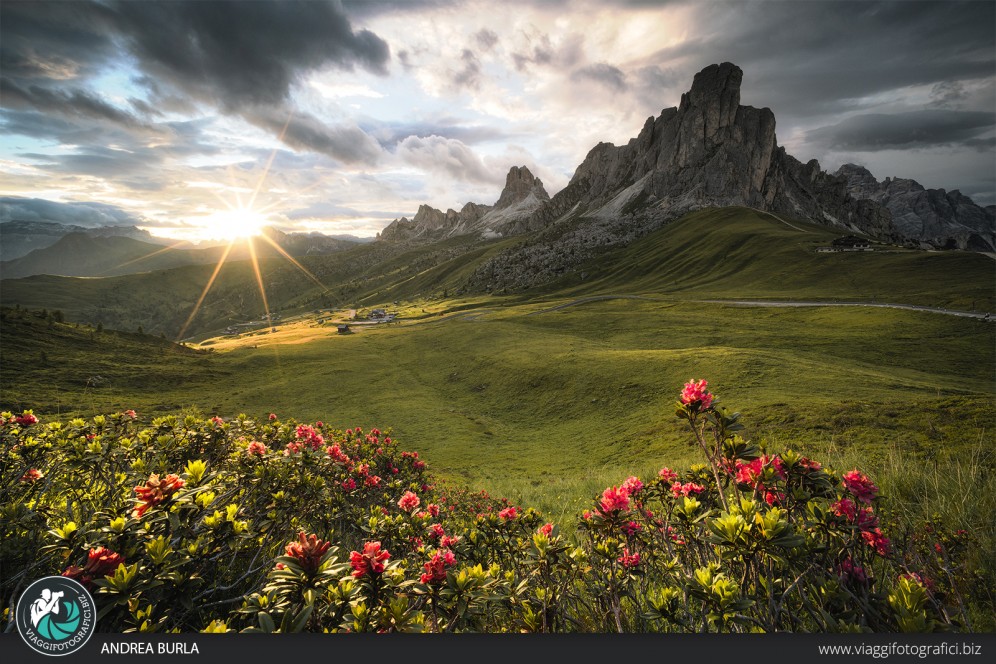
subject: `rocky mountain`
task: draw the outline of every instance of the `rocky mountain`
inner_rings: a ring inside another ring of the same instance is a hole
[[[845,164],[838,169],[835,176],[844,178],[851,197],[860,200],[867,199],[885,207],[891,213],[891,221],[898,234],[906,238],[916,239],[928,246],[964,249],[979,251],[992,251],[996,244],[996,210],[993,206],[982,208],[957,190],[947,192],[943,189],[927,189],[913,179],[887,178],[880,183],[866,168],[852,164]]]
[[[541,180],[537,178],[524,166],[514,166],[509,170],[503,190],[494,206],[469,202],[458,212],[452,209],[443,212],[425,204],[421,205],[411,221],[405,217],[393,221],[378,235],[379,239],[391,242],[430,242],[457,235],[476,233],[486,239],[503,236],[517,228],[550,200]]]
[[[115,236],[126,237],[145,242],[162,244],[159,240],[146,231],[133,226],[106,226],[94,228],[42,221],[11,220],[0,224],[0,261],[7,261],[24,256],[32,251],[53,245],[62,237],[71,233],[82,233],[95,237]]]

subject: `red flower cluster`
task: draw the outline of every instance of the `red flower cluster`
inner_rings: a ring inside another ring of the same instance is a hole
[[[862,537],[869,546],[874,549],[877,554],[884,557],[890,553],[891,549],[891,543],[889,539],[882,534],[881,529],[876,527],[873,530],[862,532]]]
[[[331,543],[320,539],[315,534],[307,535],[301,530],[298,537],[298,541],[289,543],[285,549],[286,555],[295,558],[308,575],[312,575],[318,570],[321,559],[331,546]]]
[[[420,500],[416,494],[410,491],[406,491],[398,501],[397,503],[400,509],[406,512],[411,512],[418,508],[420,504]]]
[[[706,380],[695,381],[694,379],[685,384],[680,397],[681,403],[691,407],[696,411],[703,411],[710,408],[714,398],[714,396],[705,389],[708,384]]]
[[[674,482],[671,486],[672,495],[676,498],[682,496],[697,495],[702,493],[706,489],[701,485],[693,482],[689,482],[684,484],[680,482]]]
[[[20,481],[26,483],[33,483],[43,478],[44,474],[36,468],[32,468],[27,471],[21,476]]]
[[[95,579],[101,579],[113,573],[119,565],[125,562],[121,555],[102,546],[89,550],[88,558],[83,568],[73,565],[67,568],[61,575],[79,581],[85,585],[90,586]]]
[[[29,411],[25,411],[22,415],[13,417],[13,421],[20,426],[29,426],[38,423],[38,418],[33,414]]]
[[[622,526],[622,531],[627,535],[631,536],[643,529],[642,526],[638,523],[634,521],[630,521]]]
[[[623,555],[618,558],[618,560],[626,569],[637,567],[640,563],[640,553],[630,553],[628,548],[624,548]]]
[[[349,492],[355,490],[357,485],[353,478],[348,478],[341,483],[342,490]]]
[[[670,484],[678,479],[678,474],[670,469],[665,467],[659,471],[658,475],[661,480],[665,483]]]
[[[385,563],[390,557],[389,551],[385,549],[381,549],[381,542],[376,541],[372,542],[368,542],[364,544],[363,553],[356,551],[352,551],[350,555],[350,564],[353,570],[352,576],[356,578],[360,578],[368,574],[372,575],[380,575],[385,569]]]
[[[878,526],[878,521],[876,516],[872,507],[868,506],[864,507],[859,507],[852,499],[844,498],[834,503],[830,506],[831,511],[837,516],[843,517],[863,531],[872,530]]]
[[[184,486],[185,482],[174,474],[167,475],[164,479],[160,479],[159,474],[151,474],[144,486],[135,487],[134,491],[137,495],[139,503],[132,512],[132,516],[140,519],[149,508],[159,504],[171,496]]]
[[[861,583],[865,583],[868,578],[864,568],[854,562],[851,558],[847,558],[840,564],[839,571],[839,575],[842,581],[846,581]]]
[[[546,523],[537,530],[537,533],[542,534],[549,537],[552,533],[553,529],[553,523]]]
[[[518,515],[517,509],[513,506],[514,507],[509,507],[499,511],[498,516],[503,520],[507,521],[516,519]]]
[[[313,450],[318,450],[324,443],[324,439],[312,426],[302,424],[297,427],[295,434],[297,439],[308,446]]]
[[[123,414],[133,420],[137,418],[137,414],[135,410],[130,409],[125,411],[124,410]]]
[[[342,464],[348,465],[351,461],[348,455],[343,452],[338,444],[333,444],[333,445],[326,447],[326,453],[335,461]]]
[[[632,496],[639,493],[644,487],[644,485],[640,479],[635,476],[631,476],[622,483],[621,488],[626,490],[629,495]]]
[[[267,451],[266,445],[257,441],[253,441],[249,443],[247,450],[247,454],[250,456],[256,456],[261,457],[265,455]]]
[[[860,501],[866,503],[870,504],[876,496],[879,489],[869,478],[855,469],[846,473],[842,476],[842,480],[846,489]]]
[[[606,489],[603,493],[599,505],[601,511],[606,514],[610,512],[619,511],[627,511],[630,507],[630,498],[629,491],[624,487],[617,487],[613,486]]]
[[[429,561],[423,565],[425,572],[420,577],[421,583],[425,584],[436,585],[440,584],[446,580],[446,569],[455,565],[456,561],[454,554],[448,550],[442,550],[436,552]]]

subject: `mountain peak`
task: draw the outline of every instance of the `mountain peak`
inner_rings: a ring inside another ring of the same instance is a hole
[[[541,180],[533,175],[526,166],[512,166],[507,174],[505,186],[498,200],[495,204],[495,209],[503,209],[516,204],[524,200],[532,193],[539,202],[548,200],[549,196],[545,190]]]

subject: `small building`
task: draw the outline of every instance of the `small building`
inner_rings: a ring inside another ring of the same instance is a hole
[[[337,326],[337,333],[341,335],[347,334],[351,334],[350,326],[346,324],[341,324]]]
[[[373,309],[369,314],[368,318],[372,320],[380,320],[386,318],[387,314],[384,309]]]
[[[852,235],[842,237],[832,240],[831,246],[838,251],[871,251],[871,246],[869,241]]]

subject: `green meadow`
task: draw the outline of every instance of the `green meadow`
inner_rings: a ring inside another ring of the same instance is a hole
[[[189,346],[178,346],[155,334],[126,333],[53,319],[51,309],[65,310],[68,321],[84,320],[72,297],[99,299],[111,286],[120,298],[131,292],[140,306],[175,304],[203,290],[204,267],[114,278],[70,280],[43,277],[3,281],[3,303],[23,308],[3,311],[0,386],[3,409],[32,408],[47,415],[86,414],[133,408],[145,416],[188,409],[229,417],[241,412],[388,429],[421,454],[440,477],[511,498],[556,516],[578,512],[597,491],[626,477],[699,461],[673,409],[683,382],[706,377],[723,404],[742,413],[748,436],[776,451],[789,447],[874,471],[902,459],[921,464],[977,456],[981,466],[993,465],[995,325],[989,321],[908,310],[860,307],[749,308],[703,300],[736,298],[900,303],[992,311],[994,262],[986,256],[956,252],[879,251],[859,254],[815,253],[837,235],[822,227],[781,221],[742,209],[697,212],[598,260],[552,285],[509,296],[453,296],[475,266],[509,241],[472,249],[453,241],[446,252],[415,249],[359,271],[332,266],[333,256],[307,263],[314,274],[343,273],[325,292],[351,293],[331,314],[311,312],[318,292],[301,276],[291,290],[292,267],[279,267],[286,279],[270,293],[270,302],[293,302],[275,332],[264,330],[232,339],[203,326]],[[383,305],[402,314],[397,322],[336,334],[335,324],[351,305],[362,310]],[[225,268],[219,289],[230,297],[255,285],[249,267],[235,263]],[[157,277],[175,293],[149,294]]]

